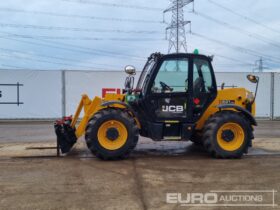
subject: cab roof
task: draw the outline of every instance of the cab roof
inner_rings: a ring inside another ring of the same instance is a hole
[[[172,58],[176,58],[176,57],[180,58],[184,57],[191,58],[201,58],[208,59],[212,60],[211,56],[209,56],[202,54],[186,53],[172,53],[168,54],[162,54],[163,57],[170,58],[168,57]]]
[[[152,53],[150,57],[155,57],[153,56],[159,57],[163,59],[168,58],[201,58],[206,59],[210,61],[211,61],[214,59],[210,56],[205,55],[201,54],[187,53],[176,53],[164,54],[157,52],[156,53]]]

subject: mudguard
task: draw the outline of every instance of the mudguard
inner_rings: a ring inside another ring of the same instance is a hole
[[[122,105],[127,108],[130,109],[132,108],[127,104],[121,101],[115,100],[113,100],[111,101],[104,102],[100,105],[103,106],[108,106],[116,104]]]
[[[121,105],[123,106],[132,113],[135,118],[137,116],[135,112],[130,105],[124,102],[116,100],[111,100],[113,101],[108,101],[101,104],[101,106],[105,107],[109,107],[109,106],[117,104],[117,105]]]
[[[247,110],[242,107],[238,106],[239,105],[229,104],[221,104],[217,106],[217,108],[222,109],[234,109],[238,111],[239,111],[245,115],[252,125],[258,126],[257,125],[257,123],[253,115]]]

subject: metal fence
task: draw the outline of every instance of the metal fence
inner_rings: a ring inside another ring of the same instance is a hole
[[[125,73],[121,71],[51,71],[17,70],[0,70],[0,119],[45,119],[56,118],[67,115],[73,114],[81,97],[81,94],[86,93],[91,97],[100,96],[106,92],[119,92],[124,85]],[[256,102],[256,117],[276,120],[280,118],[280,73],[256,73],[260,78],[259,90]],[[255,91],[255,85],[246,80],[247,73],[233,72],[217,72],[216,75],[218,85],[221,85],[224,81],[226,86],[238,86],[247,88],[251,91]]]

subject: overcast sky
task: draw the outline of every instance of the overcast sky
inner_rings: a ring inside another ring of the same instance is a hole
[[[135,65],[140,71],[150,53],[157,52],[167,53],[168,42],[165,38],[165,32],[166,24],[162,23],[163,17],[163,10],[171,4],[169,0],[86,0],[82,1],[76,0],[11,0],[0,2],[0,69],[32,69],[55,70],[59,69],[92,70],[122,70],[125,65],[130,64]],[[195,14],[191,12],[193,5],[189,5],[184,8],[185,20],[190,20],[193,34],[186,33],[188,52],[192,52],[196,48],[202,53],[209,55],[214,54],[214,68],[218,71],[252,71],[261,55],[267,71],[280,69],[280,0],[269,0],[265,1],[257,0],[195,0]],[[169,13],[165,17],[165,22],[170,22],[171,17]],[[220,4],[225,8],[220,7],[212,2]],[[185,26],[188,33],[189,27]],[[230,8],[232,12],[225,9]]]

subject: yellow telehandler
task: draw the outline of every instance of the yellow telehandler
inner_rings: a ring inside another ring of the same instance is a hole
[[[218,91],[212,64],[212,57],[207,56],[196,53],[190,54],[184,53],[163,55],[159,53],[153,53],[148,59],[142,71],[136,87],[134,89],[134,76],[136,72],[134,66],[126,66],[125,71],[128,75],[125,81],[125,88],[122,94],[106,94],[104,98],[96,97],[91,100],[87,95],[83,95],[76,112],[73,117],[65,117],[55,122],[55,130],[59,147],[62,153],[67,153],[81,136],[85,135],[86,144],[93,154],[100,159],[109,160],[126,158],[137,145],[139,135],[150,138],[156,141],[166,140],[179,141],[190,140],[197,144],[203,145],[212,156],[219,158],[240,158],[252,144],[253,134],[253,126],[257,125],[255,118],[255,98],[259,80],[257,76],[247,75],[248,80],[256,84],[255,94],[243,88],[225,88],[223,84]],[[84,115],[78,123],[79,115],[83,111]]]

